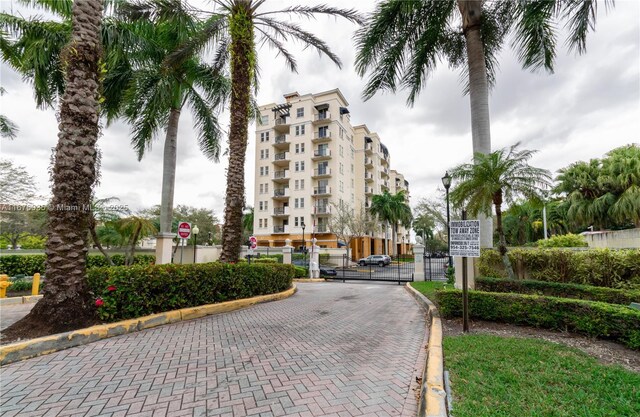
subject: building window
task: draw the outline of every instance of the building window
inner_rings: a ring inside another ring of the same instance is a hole
[[[263,125],[264,125],[268,124],[269,120],[269,116],[267,115],[261,115],[260,119],[260,123]]]
[[[259,187],[259,192],[260,194],[264,194],[263,185],[264,184],[260,184]]]
[[[299,208],[299,200],[300,199],[296,198],[294,200],[294,208],[297,208],[295,209]]]
[[[262,132],[260,135],[260,141],[263,142],[268,142],[269,140],[269,132]]]
[[[300,189],[303,190],[304,190],[304,179],[301,179],[300,182]]]
[[[318,136],[321,137],[328,137],[328,126],[323,126],[325,127],[320,127],[318,131]]]
[[[264,185],[264,192],[268,194],[269,190],[269,184],[267,183],[265,184]]]
[[[295,127],[295,134],[296,136],[300,136],[305,134],[305,125],[299,125]]]
[[[294,217],[294,226],[297,227],[299,226],[298,217]]]
[[[269,174],[269,168],[267,165],[264,170],[266,176],[270,175]]]
[[[299,188],[299,180],[295,180],[295,190],[298,190]]]
[[[267,228],[268,226],[268,219],[264,219],[264,227]]]
[[[259,210],[262,211],[263,209],[263,203],[261,200],[259,203]]]
[[[297,154],[304,153],[305,151],[305,144],[303,143],[301,144],[296,144],[295,147],[295,153]]]
[[[344,173],[344,166],[342,162],[339,165],[339,170],[341,175],[345,174]]]
[[[261,219],[259,219],[259,227],[262,228],[263,220]]]
[[[300,208],[304,208],[304,198],[300,198]]]
[[[344,149],[342,145],[340,145],[339,148],[339,152],[341,157],[344,157]]]
[[[301,108],[297,108],[296,113],[297,118],[305,117],[304,116],[304,109],[302,106]]]
[[[305,162],[303,161],[298,161],[300,162],[295,162],[295,172],[303,172],[305,169]]]
[[[260,167],[260,176],[264,176],[264,167]]]

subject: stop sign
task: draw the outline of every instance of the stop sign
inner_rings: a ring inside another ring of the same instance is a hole
[[[191,227],[190,223],[186,222],[180,222],[178,226],[178,234],[180,238],[185,239],[189,239],[189,238],[191,234]]]
[[[251,244],[251,249],[255,249],[257,246],[257,238],[255,236],[251,236],[249,239],[249,240]]]

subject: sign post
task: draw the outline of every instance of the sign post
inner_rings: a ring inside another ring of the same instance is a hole
[[[250,244],[248,248],[248,252],[247,256],[249,264],[250,264],[251,260],[251,258],[254,254],[254,251],[257,247],[257,238],[254,236],[250,236],[249,240]]]
[[[191,232],[191,224],[183,221],[178,223],[178,235],[181,240],[181,251],[180,264],[184,263],[183,262],[183,253],[185,240],[190,238]]]
[[[480,257],[480,220],[466,220],[466,210],[463,210],[462,216],[462,220],[455,220],[450,222],[450,243],[451,247],[450,256],[462,256],[462,274],[463,308],[463,332],[467,333],[469,329],[468,306],[468,282],[467,257]]]

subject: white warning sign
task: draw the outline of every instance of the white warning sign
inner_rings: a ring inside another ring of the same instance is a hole
[[[475,257],[480,257],[480,220],[454,220],[450,222],[450,256]]]

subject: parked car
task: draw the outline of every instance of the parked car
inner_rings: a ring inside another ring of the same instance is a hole
[[[358,262],[359,266],[372,265],[377,265],[383,267],[391,263],[391,258],[387,255],[371,255],[365,258],[361,258]]]
[[[337,272],[335,268],[330,266],[325,265],[321,265],[319,266],[320,272],[320,276],[336,276]],[[307,258],[306,262],[303,260],[297,259],[299,260],[294,260],[293,259],[292,264],[299,267],[309,268],[309,261]]]

